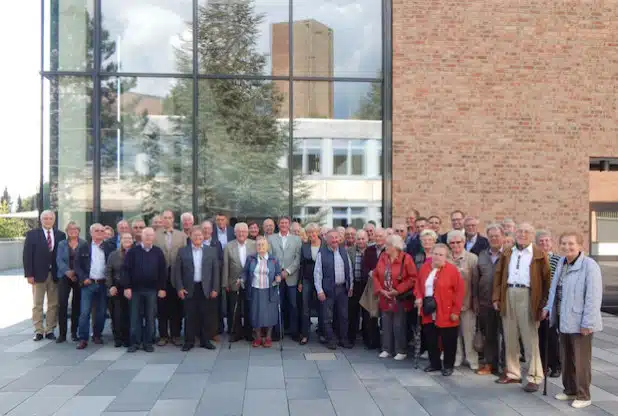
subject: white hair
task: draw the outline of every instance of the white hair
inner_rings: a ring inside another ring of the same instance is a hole
[[[391,234],[393,235],[389,235],[386,239],[386,245],[392,246],[396,248],[402,252],[405,248],[405,244],[402,238],[402,237],[397,234]]]
[[[103,227],[103,225],[99,223],[94,223],[89,227],[89,231],[91,235],[92,234],[95,228],[99,227]]]
[[[52,215],[52,216],[55,220],[55,215],[54,211],[50,210],[46,210],[42,211],[39,218],[42,220],[43,216],[48,215]]]
[[[486,233],[489,233],[489,231],[495,229],[499,231],[503,236],[504,234],[504,230],[502,226],[500,224],[496,223],[492,223],[488,225],[486,229]]]
[[[438,240],[438,236],[436,232],[430,229],[425,229],[420,233],[419,238],[425,237],[426,236],[430,236],[436,241]]]
[[[193,214],[189,212],[186,212],[181,215],[181,221],[185,220],[190,218],[193,223],[194,219]]]
[[[235,224],[234,228],[234,232],[241,231],[239,230],[244,230],[248,231],[248,225],[244,222],[239,222]]]
[[[451,244],[450,243],[453,239],[458,237],[462,239],[462,241],[465,241],[466,239],[465,234],[463,231],[459,230],[452,230],[448,232],[447,237],[447,243]]]

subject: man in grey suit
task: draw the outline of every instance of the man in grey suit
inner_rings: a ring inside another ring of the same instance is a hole
[[[193,348],[196,336],[200,336],[201,347],[212,350],[216,348],[210,340],[214,337],[216,330],[212,324],[218,321],[212,317],[218,314],[217,305],[217,299],[221,285],[219,260],[216,249],[203,245],[203,233],[201,227],[197,226],[191,229],[191,244],[181,248],[178,252],[173,271],[173,277],[178,296],[184,303],[186,316],[185,333],[185,340],[181,351],[188,351]]]
[[[251,341],[252,335],[252,330],[248,313],[248,305],[246,301],[246,289],[239,286],[238,282],[242,275],[246,260],[251,255],[256,254],[256,245],[254,241],[248,239],[248,227],[246,223],[242,222],[236,224],[234,228],[235,238],[227,244],[224,250],[224,256],[222,276],[222,284],[228,296],[228,332],[230,335],[230,341],[235,342],[243,338]],[[244,316],[244,325],[240,320]]]
[[[299,315],[297,303],[298,280],[300,263],[300,254],[302,243],[301,238],[290,233],[291,219],[287,216],[282,216],[279,220],[279,233],[268,236],[269,248],[269,253],[279,260],[282,268],[281,275],[283,282],[280,289],[280,293],[282,305],[282,311],[284,311],[289,325],[289,333],[293,339],[298,340],[299,330]]]

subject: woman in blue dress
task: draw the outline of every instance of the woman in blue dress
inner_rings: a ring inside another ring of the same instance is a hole
[[[256,246],[257,253],[248,257],[245,266],[242,282],[246,290],[249,307],[250,320],[254,333],[253,347],[263,346],[269,349],[272,345],[272,329],[278,322],[279,287],[281,266],[278,260],[268,253],[268,242],[265,237],[257,237]]]

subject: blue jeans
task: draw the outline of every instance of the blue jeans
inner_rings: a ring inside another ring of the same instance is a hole
[[[148,345],[152,345],[154,338],[154,330],[157,299],[157,295],[155,290],[133,290],[130,302],[130,312],[131,326],[130,330],[131,344],[137,346],[141,344]],[[143,326],[142,319],[145,319],[145,325]]]
[[[324,321],[325,336],[328,342],[334,342],[333,319],[334,314],[337,313],[339,336],[339,342],[346,342],[348,339],[348,292],[345,285],[336,285],[333,291],[326,294],[326,300],[321,303],[323,323]]]
[[[88,341],[90,333],[90,320],[93,300],[96,304],[95,317],[93,332],[94,337],[101,337],[105,322],[105,316],[107,305],[107,289],[104,283],[92,282],[89,286],[82,286],[81,293],[80,311],[78,332],[81,341]]]

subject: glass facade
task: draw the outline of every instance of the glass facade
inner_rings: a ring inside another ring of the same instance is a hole
[[[389,188],[382,177],[391,171],[382,149],[390,149],[388,97],[381,95],[390,73],[390,48],[384,47],[384,35],[390,32],[386,1],[266,0],[45,0],[42,47],[43,145],[42,205],[58,212],[61,228],[71,218],[85,225],[97,220],[110,225],[122,218],[151,217],[165,209],[196,214],[200,220],[222,211],[240,220],[260,220],[269,216],[291,215],[305,221],[314,220],[328,226],[360,226],[369,219],[379,223],[390,218]]]

